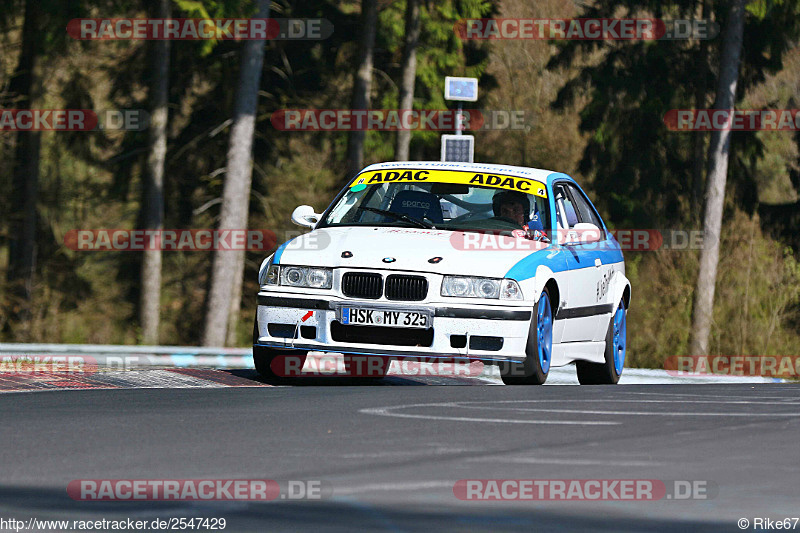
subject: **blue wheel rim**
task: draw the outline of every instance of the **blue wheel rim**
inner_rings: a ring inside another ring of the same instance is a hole
[[[614,316],[613,325],[613,338],[614,360],[614,364],[617,375],[622,374],[626,352],[626,312],[624,302],[620,302],[617,311]]]
[[[550,366],[552,351],[552,331],[553,327],[552,312],[549,298],[547,293],[543,293],[538,303],[537,314],[537,339],[539,364],[541,369],[544,374],[548,374]]]

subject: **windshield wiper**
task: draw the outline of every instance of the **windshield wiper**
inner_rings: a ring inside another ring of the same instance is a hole
[[[405,214],[392,212],[392,211],[370,207],[362,206],[357,209],[360,210],[365,210],[390,217],[398,220],[405,221],[425,229],[436,229],[434,225],[428,222],[411,217]]]

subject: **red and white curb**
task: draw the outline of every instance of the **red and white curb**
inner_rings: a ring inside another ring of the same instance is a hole
[[[28,372],[0,373],[0,393],[51,390],[122,389],[179,388],[270,387],[270,385],[251,379],[234,375],[229,372],[210,369],[148,369],[142,370],[116,371],[112,370],[89,373],[51,372]]]

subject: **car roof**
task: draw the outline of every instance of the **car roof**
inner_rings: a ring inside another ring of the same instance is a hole
[[[489,173],[527,178],[546,183],[548,176],[560,173],[550,170],[507,165],[483,163],[448,162],[428,161],[396,161],[373,164],[365,168],[362,172],[402,168],[411,169],[431,169]]]

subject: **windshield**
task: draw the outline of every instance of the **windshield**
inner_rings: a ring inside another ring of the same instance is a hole
[[[511,230],[526,227],[549,232],[549,211],[545,185],[537,181],[519,177],[456,171],[398,169],[366,172],[357,176],[323,221],[323,226],[388,226],[419,227],[454,230]]]

